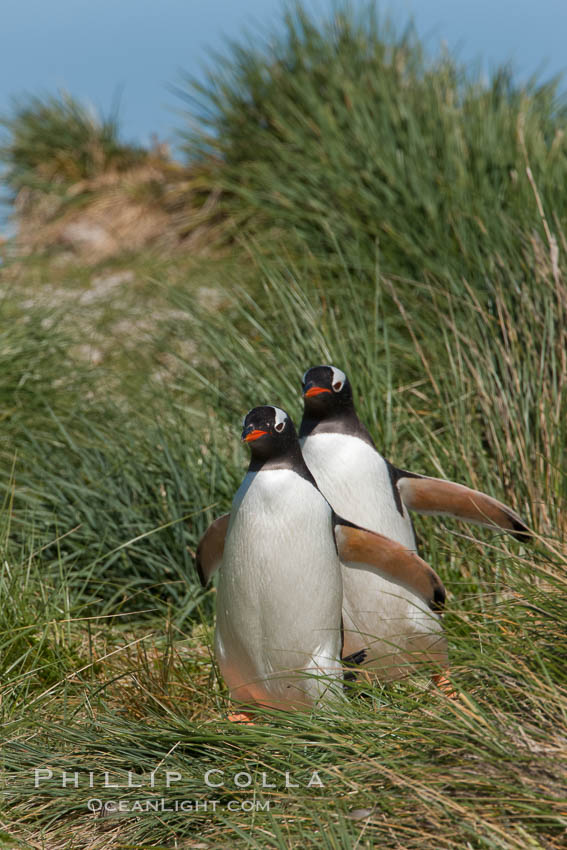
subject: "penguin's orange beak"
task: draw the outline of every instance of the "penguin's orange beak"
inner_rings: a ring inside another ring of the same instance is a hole
[[[308,398],[324,393],[330,393],[331,390],[321,387],[313,386],[304,393],[304,397]]]
[[[269,432],[259,429],[255,429],[243,437],[243,440],[247,442],[251,442],[268,433]]]

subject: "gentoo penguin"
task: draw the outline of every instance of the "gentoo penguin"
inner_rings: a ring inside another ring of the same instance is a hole
[[[485,525],[502,527],[521,539],[529,535],[526,526],[513,510],[492,498],[462,485],[411,473],[394,467],[378,452],[367,430],[358,417],[354,406],[351,386],[344,372],[330,364],[308,368],[303,377],[304,412],[299,434],[303,456],[321,491],[341,516],[366,528],[387,536],[415,552],[416,540],[408,509],[427,514],[445,514]],[[428,653],[438,634],[431,617],[424,618],[422,605],[411,589],[398,587],[382,577],[343,567],[343,616],[345,633],[344,652],[348,655],[367,648],[366,664],[374,669],[381,680],[401,678],[419,661],[421,652]]]
[[[425,562],[399,544],[338,517],[323,496],[302,457],[294,424],[286,413],[273,405],[254,408],[244,419],[242,438],[251,448],[250,466],[233,500],[231,512],[213,522],[200,541],[197,552],[197,567],[202,583],[207,584],[215,570],[219,568],[215,641],[215,651],[219,667],[234,702],[287,709],[309,708],[341,691],[343,674],[341,614],[343,598],[341,560],[367,573],[383,576],[401,588],[411,588],[421,610],[434,617],[431,609],[443,606],[444,588],[437,575]]]

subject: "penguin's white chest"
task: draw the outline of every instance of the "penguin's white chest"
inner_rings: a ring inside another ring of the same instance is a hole
[[[319,434],[302,439],[302,450],[304,458],[324,495],[339,515],[361,526],[389,537],[415,550],[415,538],[407,510],[402,505],[402,514],[397,506],[386,461],[376,450],[359,438],[341,434]]]
[[[329,687],[324,678],[342,675],[340,666],[342,586],[340,566],[334,543],[331,509],[315,487],[293,471],[283,469],[248,473],[234,498],[218,584],[215,645],[220,668],[234,698],[244,702],[258,702],[276,707],[294,707],[315,703]]]
[[[367,661],[384,680],[402,677],[425,660],[446,666],[446,646],[439,617],[428,610],[420,598],[407,588],[403,588],[371,572],[343,566],[344,655],[367,649]],[[390,538],[415,551],[415,537],[407,509],[399,510],[395,500],[387,464],[381,455],[359,438],[340,434],[320,434],[305,438],[302,442],[303,455],[322,492],[336,512],[345,519]]]

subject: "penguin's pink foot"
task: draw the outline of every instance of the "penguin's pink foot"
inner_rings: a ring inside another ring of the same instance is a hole
[[[242,723],[246,725],[255,725],[252,715],[245,712],[239,712],[235,713],[228,714],[228,720],[235,723]]]
[[[459,696],[455,690],[447,674],[449,671],[444,672],[432,675],[432,681],[435,686],[446,695],[449,699],[458,700]]]

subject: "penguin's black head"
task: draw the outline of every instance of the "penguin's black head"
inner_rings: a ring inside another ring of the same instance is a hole
[[[302,390],[306,415],[314,419],[321,419],[345,409],[352,407],[352,391],[351,386],[344,372],[336,367],[329,365],[310,367],[303,376],[302,383]]]
[[[293,422],[286,412],[277,407],[267,405],[254,408],[246,416],[243,423],[242,440],[250,445],[253,457],[265,459],[285,454],[297,445],[297,435]]]

